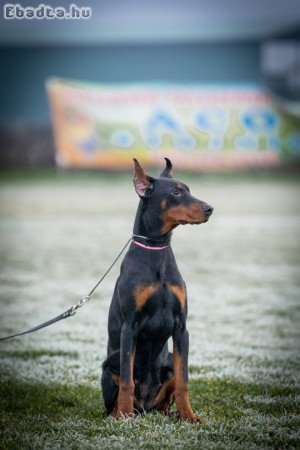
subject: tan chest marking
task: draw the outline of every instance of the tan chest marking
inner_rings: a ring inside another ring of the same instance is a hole
[[[168,287],[170,290],[178,300],[180,304],[182,309],[184,309],[186,306],[186,298],[187,300],[186,290],[184,286],[180,286],[176,285],[168,284]]]
[[[140,311],[151,296],[158,291],[159,287],[159,285],[155,284],[149,284],[151,285],[147,285],[137,286],[134,291],[134,296],[136,304],[136,308],[139,312]]]

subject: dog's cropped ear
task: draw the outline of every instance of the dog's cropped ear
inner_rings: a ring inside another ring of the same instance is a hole
[[[144,170],[136,159],[134,159],[134,180],[133,180],[136,192],[141,197],[145,197],[148,190],[148,193],[151,188],[152,188],[152,178],[147,175]]]
[[[167,158],[164,158],[166,162],[166,166],[165,168],[160,175],[160,177],[172,178],[173,173],[172,170],[172,165],[171,161]]]

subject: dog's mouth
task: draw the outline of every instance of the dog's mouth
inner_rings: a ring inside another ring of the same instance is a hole
[[[178,225],[184,225],[188,224],[193,225],[198,225],[204,223],[206,223],[209,219],[209,217],[208,216],[203,219],[196,218],[198,219],[192,218],[188,220],[179,220],[177,221]]]
[[[194,205],[188,208],[183,206],[171,208],[168,210],[164,211],[161,217],[163,224],[162,231],[162,235],[172,230],[180,225],[188,225],[186,224],[195,225],[199,225],[208,221],[210,214],[206,214],[199,206],[198,204]]]

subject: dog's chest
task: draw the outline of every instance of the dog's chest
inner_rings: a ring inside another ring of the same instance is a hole
[[[176,318],[185,307],[186,303],[185,287],[166,282],[151,285],[151,289],[147,288],[149,293],[148,298],[144,298],[144,302],[140,309],[140,314],[142,317],[142,333],[150,337],[169,337],[173,331]]]

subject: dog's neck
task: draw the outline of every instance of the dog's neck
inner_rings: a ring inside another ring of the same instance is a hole
[[[133,235],[138,237],[133,238],[137,241],[148,246],[161,246],[170,245],[172,233],[170,232],[163,235],[160,230],[162,229],[163,225],[162,219],[160,217],[160,211],[158,208],[154,212],[152,207],[151,210],[151,214],[148,213],[147,203],[147,199],[145,200],[140,200],[135,219],[133,231]]]

